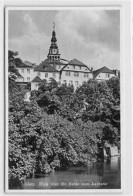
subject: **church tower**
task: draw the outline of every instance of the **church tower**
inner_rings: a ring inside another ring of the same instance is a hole
[[[58,47],[56,42],[57,42],[55,30],[55,22],[53,25],[53,29],[51,41],[51,45],[49,49],[49,54],[48,52],[47,59],[51,62],[56,62],[60,61],[60,56]]]

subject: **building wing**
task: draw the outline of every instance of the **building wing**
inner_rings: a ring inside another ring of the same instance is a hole
[[[75,71],[77,70],[82,72],[83,70],[80,68],[84,68],[84,71],[87,72],[91,72],[91,71],[88,67],[88,66],[81,62],[75,58],[72,60],[61,69],[61,71],[65,70],[65,69],[69,68],[69,65],[73,71],[72,67],[72,65]],[[77,69],[78,66],[80,69]]]
[[[41,72],[59,72],[51,65],[50,64],[46,59],[45,61],[44,61],[38,66],[34,68],[34,71]]]
[[[105,66],[101,68],[94,71],[93,72],[93,77],[95,78],[101,73],[115,74],[112,72],[114,71],[112,71],[108,68]]]

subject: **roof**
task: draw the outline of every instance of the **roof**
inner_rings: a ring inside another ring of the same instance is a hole
[[[32,63],[28,61],[24,61],[24,64],[28,66],[31,66],[32,68],[33,63]]]
[[[34,68],[34,71],[45,72],[58,72],[54,67],[49,64],[47,60],[44,61],[38,66]]]
[[[31,82],[36,82],[41,83],[43,81],[39,78],[41,77],[36,76]]]
[[[22,64],[15,66],[18,68],[33,68],[33,67],[28,65],[24,63],[20,63]]]
[[[99,75],[101,73],[107,73],[114,74],[113,71],[112,71],[108,68],[105,66],[97,70],[93,71],[94,78],[98,77],[96,76]]]
[[[68,63],[69,65],[73,65],[86,66],[86,65],[75,58]]]
[[[66,65],[60,70],[62,70],[68,66],[69,65],[76,65],[88,68],[88,70],[91,71],[88,67],[88,66],[81,62],[75,58],[72,60]]]

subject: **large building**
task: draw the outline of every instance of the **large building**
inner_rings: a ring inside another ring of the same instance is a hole
[[[83,82],[84,82],[92,78],[94,78],[98,80],[98,81],[110,79],[110,78],[115,76],[115,74],[110,70],[106,67],[104,67],[98,70],[94,71],[91,71],[93,70],[88,68],[90,67],[86,65],[75,58],[73,60],[69,61],[62,58],[61,59],[61,55],[59,52],[59,47],[58,49],[56,34],[55,29],[55,25],[54,25],[52,34],[51,43],[47,57],[44,61],[41,62],[38,66],[27,61],[16,67],[21,75],[22,77],[18,79],[17,78],[17,82],[26,83],[31,83],[31,90],[38,90],[38,84],[43,81],[42,80],[46,79],[48,82],[50,78],[54,78],[55,80],[61,84],[65,83],[66,84],[72,84],[76,88],[83,84]]]

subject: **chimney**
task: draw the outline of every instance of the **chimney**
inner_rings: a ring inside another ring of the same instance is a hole
[[[93,67],[91,67],[91,71],[93,74]]]

